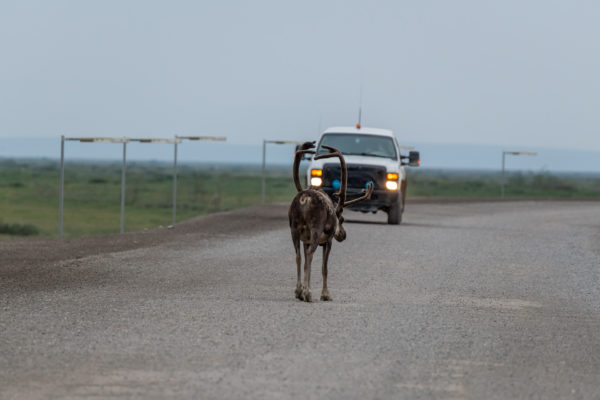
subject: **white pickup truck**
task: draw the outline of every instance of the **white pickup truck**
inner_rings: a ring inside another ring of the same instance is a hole
[[[402,155],[396,139],[392,130],[363,127],[355,127],[331,127],[324,131],[319,139],[317,147],[317,155],[328,152],[321,146],[326,145],[336,148],[342,152],[346,161],[348,174],[347,191],[347,199],[350,200],[363,192],[369,182],[373,183],[374,189],[370,200],[365,200],[349,207],[350,210],[374,213],[381,210],[388,214],[388,224],[398,225],[401,221],[404,209],[407,183],[404,165],[415,166],[420,165],[419,151],[410,151],[408,156]],[[322,188],[331,198],[340,186],[340,163],[331,159],[316,160],[311,159],[307,173],[308,185],[313,188]]]

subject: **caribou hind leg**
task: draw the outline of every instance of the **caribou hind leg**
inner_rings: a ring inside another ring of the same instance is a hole
[[[310,273],[312,260],[314,251],[312,253],[310,249],[310,244],[304,243],[304,281],[302,287],[301,299],[308,302],[312,302],[312,298],[310,290]]]
[[[304,271],[304,282],[302,296],[304,301],[308,302],[312,302],[312,296],[310,290],[310,283],[311,267],[313,256],[317,248],[320,235],[320,232],[313,232],[311,236],[311,243],[304,243],[305,260]]]
[[[322,269],[323,287],[321,297],[320,299],[323,301],[331,301],[332,299],[328,291],[327,282],[328,266],[327,266],[329,254],[331,249],[332,242],[331,237],[323,246],[323,258]]]
[[[298,234],[299,233],[295,232],[292,234],[292,238],[295,250],[296,255],[297,273],[297,283],[295,291],[295,297],[302,300],[302,293],[301,270],[301,258],[300,243],[300,239]]]

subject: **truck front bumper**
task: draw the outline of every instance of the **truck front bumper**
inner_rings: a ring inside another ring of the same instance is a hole
[[[388,212],[391,206],[397,203],[400,195],[400,191],[377,190],[373,190],[372,194],[370,199],[366,199],[348,207],[348,209],[355,211],[370,212],[374,212],[381,210]],[[348,188],[346,192],[346,200],[348,201],[358,197],[364,194],[363,189]],[[332,196],[337,190],[330,187],[323,187],[322,189],[331,197],[334,202],[337,202],[337,198]]]

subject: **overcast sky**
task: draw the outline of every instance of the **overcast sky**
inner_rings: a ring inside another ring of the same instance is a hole
[[[255,144],[265,138],[314,139],[321,127],[356,124],[362,79],[363,125],[394,129],[401,142],[444,143],[563,148],[600,151],[600,2],[563,0],[471,1],[281,1],[60,1],[1,0],[0,7],[0,137],[115,136],[171,137],[175,134],[225,134],[233,144]]]

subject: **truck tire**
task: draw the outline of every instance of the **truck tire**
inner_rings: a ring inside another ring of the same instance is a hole
[[[405,208],[405,204],[407,188],[407,181],[406,179],[402,181],[401,186],[401,197],[402,201],[401,206],[401,214],[403,214]]]
[[[403,210],[401,197],[399,198],[397,202],[393,205],[390,208],[388,212],[388,224],[393,225],[397,225],[401,223]]]

